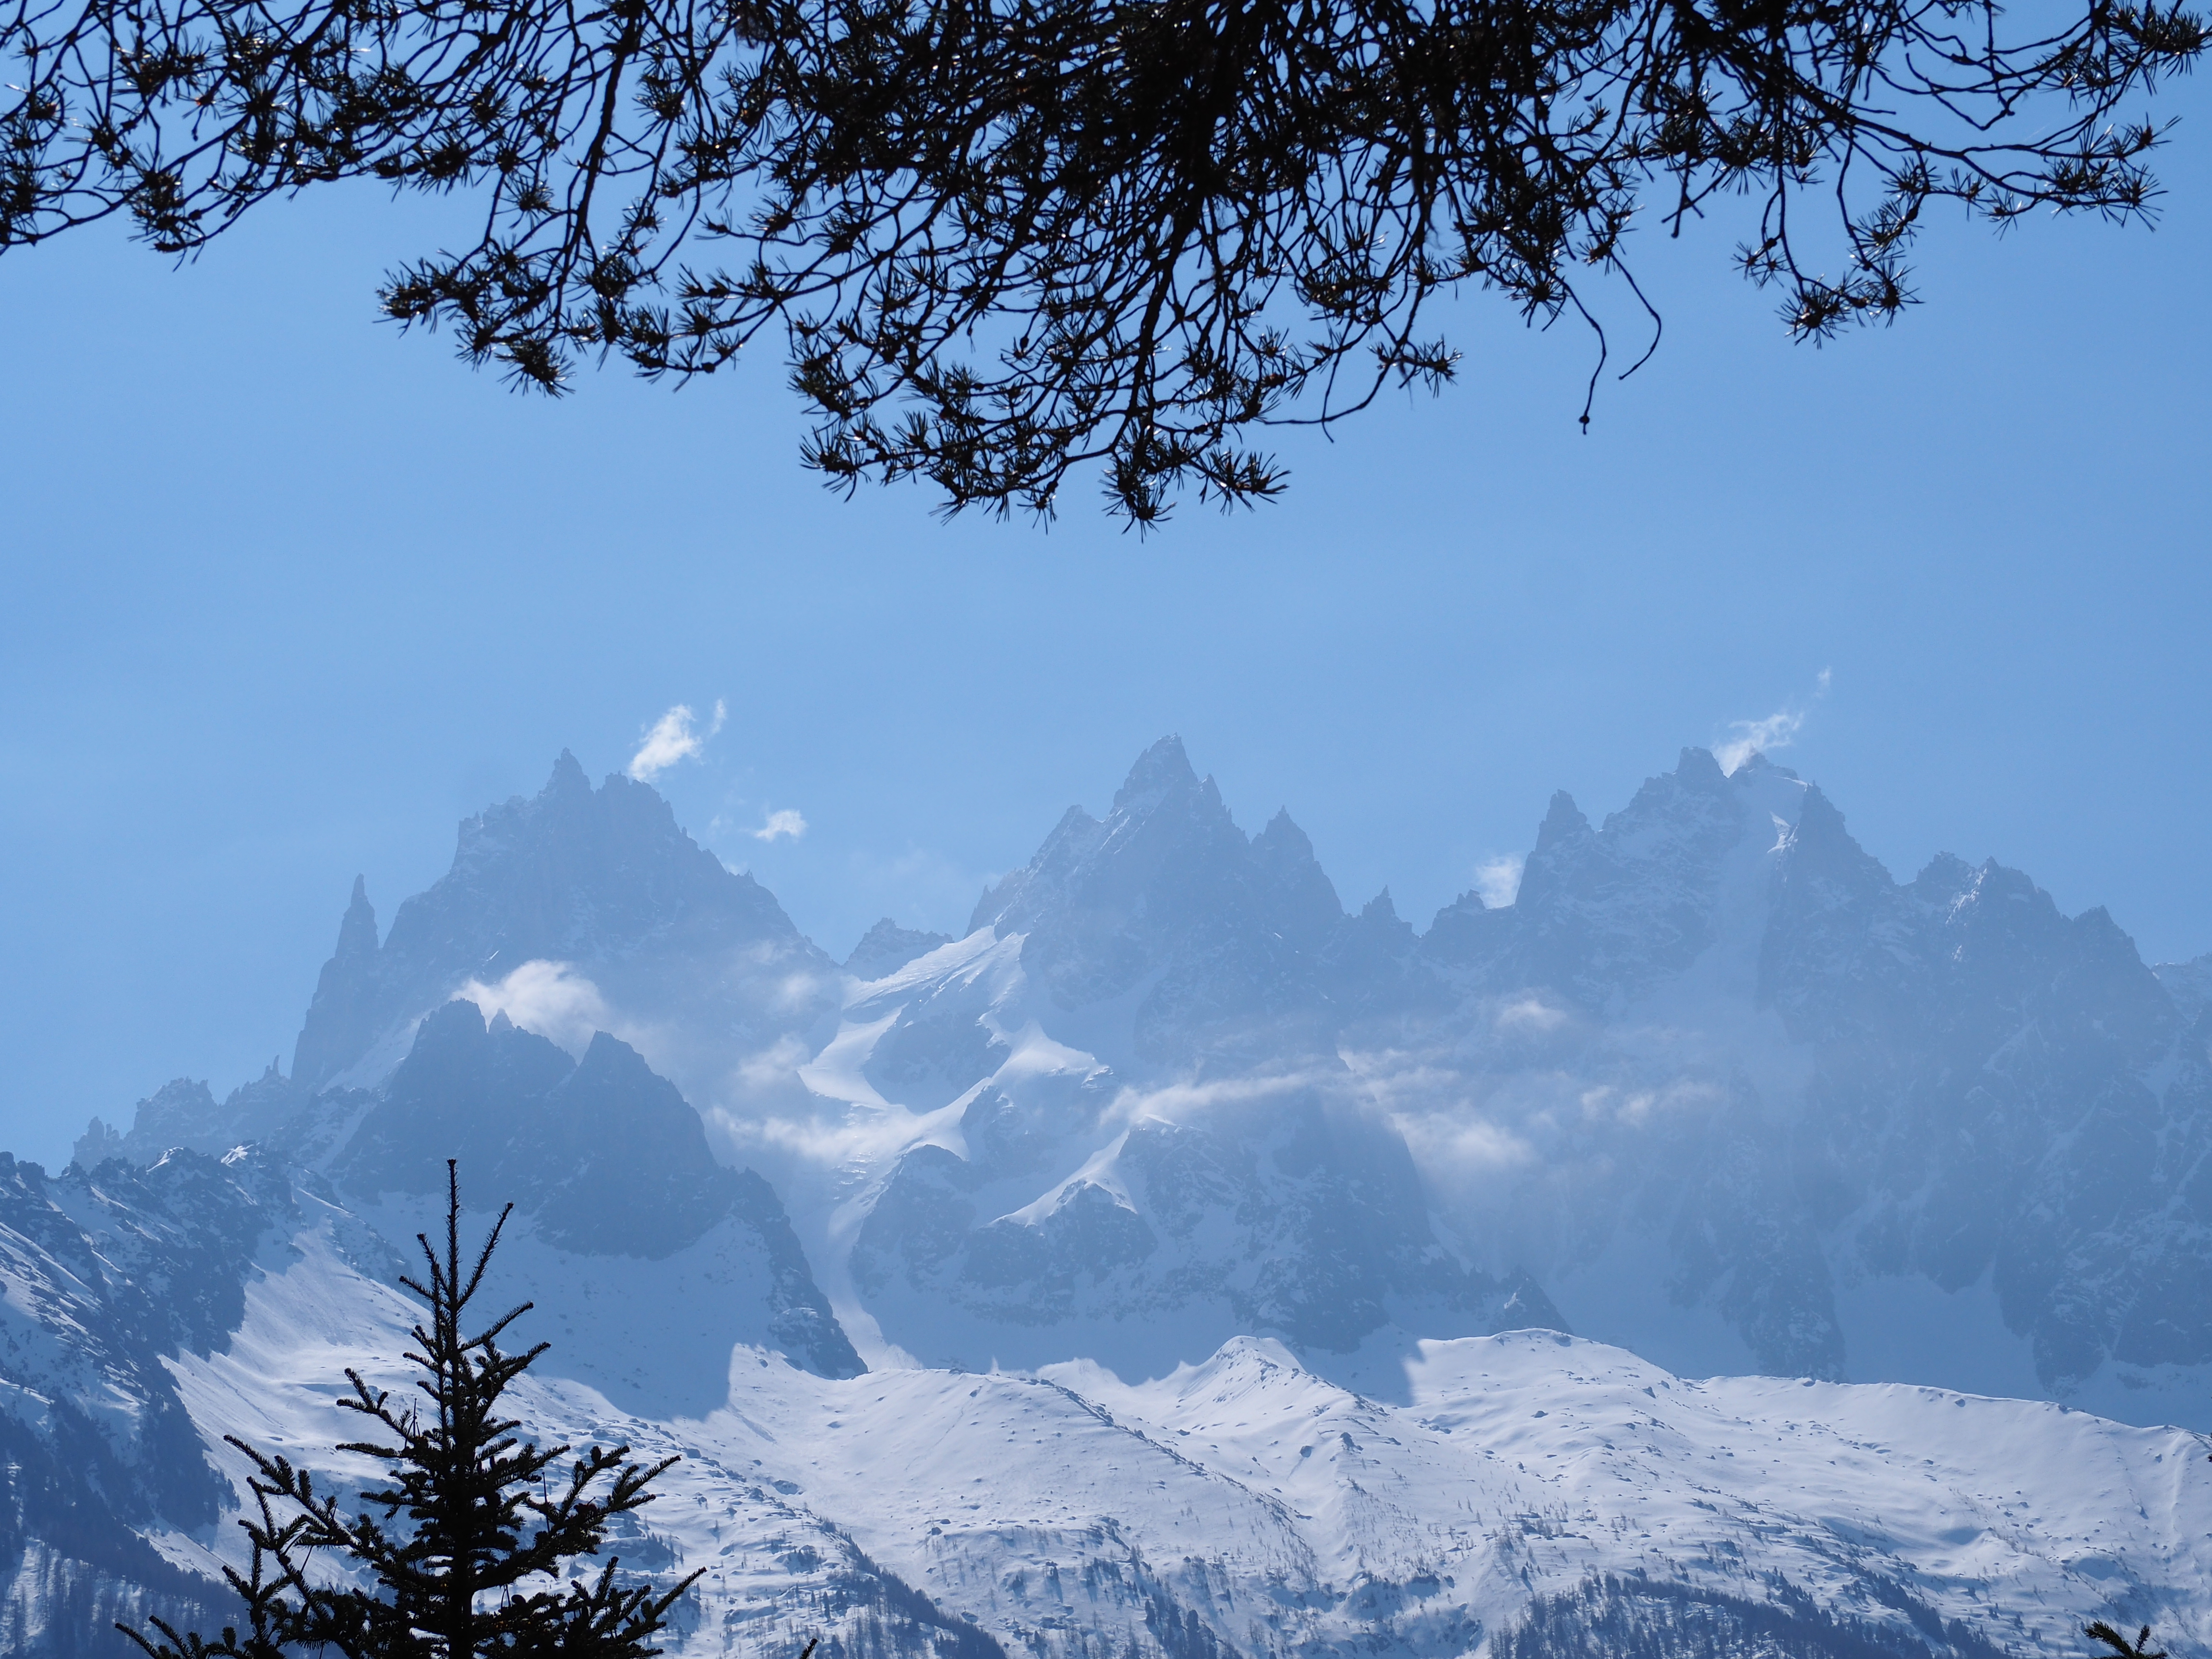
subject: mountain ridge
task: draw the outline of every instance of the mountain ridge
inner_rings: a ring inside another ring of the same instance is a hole
[[[2068,916],[2021,872],[1941,855],[1902,882],[1867,854],[1818,787],[1759,756],[1730,772],[1694,749],[1595,823],[1563,792],[1547,808],[1511,905],[1462,895],[1416,930],[1383,894],[1349,911],[1287,811],[1248,835],[1175,738],[1141,754],[1102,817],[1072,808],[954,939],[884,921],[835,964],[761,888],[691,842],[651,787],[558,761],[544,790],[465,820],[452,868],[380,930],[356,878],[294,1054],[224,1097],[181,1079],[147,1097],[125,1129],[94,1120],[68,1171],[0,1163],[0,1432],[12,1461],[0,1521],[0,1630],[47,1652],[88,1610],[202,1607],[240,1471],[221,1437],[244,1425],[317,1456],[337,1357],[389,1366],[398,1273],[458,1157],[473,1223],[515,1203],[494,1289],[555,1340],[527,1402],[538,1431],[618,1435],[684,1456],[681,1501],[623,1549],[655,1573],[711,1564],[674,1644],[702,1655],[826,1620],[845,1659],[1272,1659],[1382,1652],[1413,1659],[1540,1659],[1598,1638],[1649,1644],[1650,1659],[1991,1659],[2057,1637],[2049,1602],[2208,1628],[2179,1436],[2089,1424],[2079,1410],[2203,1424],[2212,1346],[2212,959],[2150,967],[2102,909]],[[2082,1534],[2012,1499],[2029,1491],[2098,1517]],[[1419,1470],[1449,1468],[1468,1508],[1434,1510]]]
[[[1462,895],[1417,933],[1382,896],[1349,914],[1286,811],[1248,836],[1175,737],[1140,754],[1101,819],[1072,807],[1026,864],[985,892],[967,943],[879,923],[839,975],[773,906],[687,839],[649,787],[612,779],[595,792],[566,752],[541,794],[468,820],[453,867],[409,914],[476,916],[394,1030],[409,1031],[457,990],[583,1053],[612,1029],[700,1106],[713,1158],[759,1163],[781,1190],[847,1322],[913,1323],[913,1309],[872,1310],[842,1257],[859,1249],[867,1284],[935,1297],[939,1315],[1028,1260],[1042,1303],[984,1297],[1024,1329],[1071,1294],[1047,1238],[1090,1214],[1122,1240],[1076,1276],[1123,1313],[1214,1284],[1238,1312],[1183,1340],[1189,1359],[1235,1328],[1273,1329],[1230,1280],[1284,1245],[1249,1219],[1280,1203],[1261,1117],[1140,1121],[1219,1083],[1304,1078],[1338,1130],[1413,1159],[1431,1241],[1554,1324],[1612,1333],[1688,1367],[1850,1374],[1863,1285],[1923,1282],[1949,1296],[1984,1284],[2045,1393],[2098,1382],[2104,1408],[2130,1410],[2126,1391],[2171,1402],[2212,1353],[2212,1286],[2178,1320],[2152,1311],[2188,1275],[2185,1239],[2122,1212],[2129,1168],[2161,1191],[2187,1179],[2203,1060],[2188,1059],[2187,967],[2148,968],[2101,908],[2067,919],[2021,872],[1940,855],[1903,883],[1863,851],[1820,789],[1755,754],[1730,774],[1695,748],[1595,825],[1563,791],[1546,811],[1511,906]],[[1121,1188],[1109,1213],[1060,1203],[1133,1127],[1146,1158],[1173,1142],[1224,1204],[1238,1181],[1241,1245],[1162,1272],[1183,1291],[1104,1291],[1114,1249],[1157,1253],[1164,1223]],[[797,1011],[763,1013],[758,977],[672,1006],[639,1001],[656,976],[612,959],[670,940],[661,980],[697,963],[678,883],[636,876],[668,860],[771,921],[769,951],[808,988]],[[147,1103],[131,1150],[148,1156],[157,1128],[216,1151],[319,1097],[274,1070],[228,1103],[177,1084]],[[551,915],[624,920],[570,961],[531,960],[489,986],[484,940],[516,939]],[[2062,1115],[2101,1100],[2103,1156],[2070,1172],[2039,1166],[2037,1148],[2079,1132]],[[375,934],[358,881],[314,1006],[365,960]],[[963,1245],[890,1238],[891,1209],[940,1232],[972,1200],[1007,1206]],[[793,1147],[847,1141],[865,1125],[872,1152],[823,1164]],[[897,1200],[874,1222],[831,1194],[854,1184]],[[1492,1149],[1487,1170],[1430,1157],[1442,1143]],[[1565,1194],[1583,1176],[1610,1197],[1577,1207]],[[529,999],[550,985],[575,1004],[550,1016]],[[1346,1234],[1377,1240],[1395,1225],[1378,1211]],[[902,1186],[901,1136],[925,1156]],[[1624,1313],[1625,1297],[1682,1314]],[[1661,1172],[1623,1187],[1622,1163]],[[88,1152],[122,1146],[104,1126]]]

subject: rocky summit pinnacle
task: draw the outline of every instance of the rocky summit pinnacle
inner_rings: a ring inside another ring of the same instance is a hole
[[[1149,982],[1152,990],[1135,1013],[1134,1039],[1145,1051],[1163,1059],[1183,1043],[1182,999],[1203,978],[1210,1005],[1225,994],[1250,1016],[1283,1029],[1315,1000],[1321,951],[1343,918],[1341,905],[1305,837],[1284,813],[1255,842],[1237,828],[1212,779],[1196,776],[1178,738],[1167,737],[1139,756],[1103,822],[1072,807],[1030,863],[985,894],[969,926],[1024,937],[1023,960],[1060,1005],[1070,1009],[1117,999]]]
[[[844,971],[865,981],[879,978],[951,941],[948,935],[902,927],[890,917],[880,919],[864,936],[843,964]]]
[[[564,747],[556,757],[544,793],[548,796],[565,797],[578,800],[592,793],[588,777],[571,750]]]
[[[1144,802],[1162,799],[1173,793],[1200,787],[1180,737],[1172,733],[1159,739],[1138,757],[1114,798],[1113,810],[1116,812],[1141,809]]]
[[[828,959],[799,935],[773,896],[749,876],[731,870],[682,831],[666,802],[650,787],[616,773],[594,790],[573,755],[564,750],[539,794],[493,806],[460,823],[452,869],[436,884],[401,905],[381,945],[360,882],[297,1041],[294,1074],[311,1089],[368,1066],[364,1080],[398,1063],[413,1020],[470,982],[496,986],[537,963],[586,977],[600,997],[642,1000],[733,993],[739,1016],[766,1014],[767,981],[781,972],[830,975]]]

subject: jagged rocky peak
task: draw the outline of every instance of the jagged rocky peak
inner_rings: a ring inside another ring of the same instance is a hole
[[[1954,994],[2000,1022],[2022,1018],[2078,1025],[2144,1055],[2167,1039],[2179,1012],[2178,1003],[2155,972],[2143,963],[2133,939],[2099,906],[2069,917],[2026,874],[1989,860],[1978,868],[1941,909],[1940,927],[1932,942],[1948,971]]]
[[[952,940],[949,935],[904,927],[888,916],[878,921],[862,938],[842,966],[846,973],[865,981],[881,979]]]
[[[94,1116],[74,1149],[74,1162],[89,1171],[110,1158],[123,1157],[141,1164],[150,1163],[170,1147],[187,1147],[204,1152],[222,1152],[236,1144],[228,1115],[216,1099],[205,1081],[179,1078],[136,1103],[131,1129],[119,1133]]]
[[[1264,939],[1271,950],[1315,950],[1343,919],[1342,907],[1307,839],[1284,812],[1255,840],[1238,830],[1212,777],[1198,778],[1179,738],[1170,736],[1139,755],[1103,821],[1072,807],[1027,866],[985,893],[970,925],[1029,935],[1024,956],[1064,1006],[1073,1006],[1118,996],[1192,948],[1248,950]]]
[[[530,1243],[508,1252],[515,1263],[537,1261],[539,1284],[525,1293],[547,1304],[621,1291],[629,1304],[606,1313],[627,1343],[664,1341],[690,1356],[682,1363],[647,1352],[589,1355],[573,1363],[622,1372],[682,1370],[689,1411],[711,1409],[726,1388],[729,1342],[675,1341],[667,1332],[715,1330],[736,1316],[730,1273],[763,1274],[769,1334],[798,1363],[830,1376],[854,1376],[864,1368],[817,1285],[781,1200],[759,1173],[720,1165],[710,1152],[701,1119],[679,1091],[627,1044],[603,1031],[592,1038],[580,1060],[496,1013],[488,1023],[474,1003],[456,999],[432,1013],[331,1170],[341,1191],[372,1215],[389,1202],[435,1205],[446,1189],[447,1158],[458,1161],[465,1198],[492,1211],[510,1201],[525,1221]]]
[[[100,1116],[94,1115],[89,1121],[86,1132],[76,1139],[72,1147],[72,1164],[85,1170],[94,1170],[111,1158],[123,1156],[123,1133],[107,1126]]]
[[[748,875],[732,871],[678,827],[668,803],[648,786],[615,773],[593,789],[574,756],[564,750],[537,796],[511,799],[461,823],[452,868],[434,886],[401,904],[380,945],[364,884],[357,878],[333,956],[323,970],[295,1050],[294,1074],[311,1089],[337,1077],[384,1044],[395,1060],[407,1025],[473,978],[494,983],[532,961],[556,962],[712,990],[726,975],[805,966],[828,971],[829,961],[802,938],[771,894]]]
[[[505,956],[579,957],[699,935],[795,941],[797,931],[771,895],[748,875],[732,871],[678,828],[669,804],[650,786],[615,772],[592,790],[574,756],[564,749],[544,788],[533,799],[514,798],[462,823],[450,873],[429,890],[402,905],[384,947],[386,954],[414,958],[434,954],[443,936],[459,925]]]
[[[1261,890],[1270,896],[1269,919],[1291,942],[1310,947],[1323,942],[1343,916],[1343,907],[1332,882],[1322,868],[1308,837],[1283,807],[1252,842],[1252,858]]]
[[[1731,860],[1741,852],[1769,855],[1797,818],[1805,787],[1794,774],[1753,757],[1725,775],[1708,750],[1685,749],[1674,770],[1647,780],[1629,803],[1595,829],[1565,791],[1554,794],[1523,871],[1516,902],[1494,926],[1479,914],[1461,913],[1433,949],[1449,948],[1458,957],[1486,957],[1510,979],[1554,988],[1591,1008],[1605,1007],[1682,970],[1717,940],[1722,896],[1729,881],[1765,883],[1770,872]]]
[[[1395,930],[1407,927],[1397,915],[1389,890],[1387,885],[1362,908],[1359,920],[1372,926]]]
[[[1237,831],[1212,778],[1198,779],[1177,737],[1162,738],[1137,758],[1103,822],[1072,806],[1027,866],[1007,878],[982,898],[969,928],[992,924],[1002,933],[1020,931],[1071,909],[1141,909],[1164,871],[1172,878],[1247,848],[1246,838]]]
[[[1191,765],[1180,735],[1171,733],[1159,739],[1138,757],[1114,799],[1113,811],[1121,815],[1146,815],[1173,796],[1213,787],[1210,775],[1201,785]]]
[[[357,872],[347,910],[343,917],[334,954],[335,961],[345,961],[374,956],[380,943],[374,909],[367,895],[365,876]]]
[[[458,1158],[478,1188],[513,1200],[562,1245],[580,1251],[658,1257],[692,1243],[729,1211],[729,1172],[715,1164],[697,1115],[672,1084],[654,1074],[633,1048],[603,1032],[595,1036],[580,1062],[544,1037],[515,1026],[501,1012],[488,1024],[475,1004],[456,999],[422,1022],[410,1050],[335,1167],[344,1188],[369,1200],[386,1191],[432,1195],[444,1188],[446,1159]]]
[[[1479,891],[1469,890],[1438,910],[1418,943],[1422,956],[1445,970],[1479,965],[1496,957],[1507,945],[1513,921],[1512,905],[1493,908],[1486,904]]]
[[[264,1073],[232,1090],[219,1103],[205,1083],[180,1078],[137,1103],[128,1131],[118,1131],[95,1116],[74,1148],[73,1162],[89,1171],[116,1157],[139,1166],[151,1165],[175,1148],[222,1156],[247,1146],[310,1164],[333,1146],[355,1104],[344,1091],[319,1096],[283,1074],[279,1059],[272,1057]]]
[[[1413,926],[1399,916],[1387,886],[1354,916],[1339,926],[1325,952],[1324,984],[1333,1003],[1348,1014],[1404,1012],[1427,1003],[1418,954],[1420,941]]]

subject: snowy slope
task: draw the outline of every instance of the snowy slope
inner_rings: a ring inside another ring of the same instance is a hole
[[[824,1631],[866,1650],[888,1607],[904,1610],[921,1645],[981,1638],[1012,1655],[1487,1654],[1539,1605],[1611,1575],[1787,1614],[1813,1651],[1845,1650],[1836,1631],[1872,1629],[1900,1654],[2065,1651],[2087,1616],[2152,1620],[2180,1649],[2212,1634],[2212,1480],[2192,1436],[2126,1427],[2062,1407],[1906,1388],[1750,1379],[1684,1382],[1620,1350],[1547,1332],[1423,1344],[1394,1401],[1352,1394],[1310,1374],[1277,1343],[1239,1338],[1205,1363],[1137,1385],[1079,1362],[1031,1376],[897,1370],[823,1379],[747,1348],[733,1355],[728,1405],[696,1419],[628,1417],[592,1388],[556,1378],[557,1347],[524,1396],[539,1432],[628,1441],[643,1455],[681,1452],[632,1560],[662,1575],[708,1567],[678,1652],[767,1651]],[[326,1452],[340,1424],[329,1402],[347,1364],[392,1380],[403,1302],[302,1234],[293,1265],[256,1279],[243,1327],[226,1352],[174,1362],[179,1392],[210,1447],[238,1474],[218,1436],[232,1431],[349,1480],[364,1474]]]

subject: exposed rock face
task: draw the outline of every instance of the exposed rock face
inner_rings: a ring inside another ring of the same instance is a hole
[[[403,903],[380,946],[374,913],[359,879],[301,1033],[293,1068],[301,1085],[316,1091],[337,1079],[373,1084],[405,1054],[412,1022],[465,987],[504,988],[515,998],[563,997],[573,1018],[619,1030],[626,1018],[675,1033],[654,1059],[684,1083],[726,1073],[729,1058],[766,1048],[820,1021],[836,1004],[836,973],[826,956],[799,934],[772,896],[750,877],[732,872],[679,830],[665,801],[649,787],[614,774],[595,791],[565,750],[539,795],[493,807],[461,824],[453,868],[428,890]]]
[[[1024,967],[1058,1008],[1069,1011],[1133,999],[1129,1035],[1134,1056],[1149,1064],[1188,1063],[1247,1036],[1255,1049],[1279,1051],[1285,1041],[1318,1040],[1323,952],[1343,922],[1342,907],[1303,833],[1282,813],[1255,840],[1237,830],[1212,781],[1196,778],[1178,738],[1166,738],[1139,757],[1103,822],[1072,807],[1027,866],[983,895],[970,921],[970,933],[988,926],[999,937],[1024,936]]]
[[[1447,999],[1385,894],[1351,917],[1286,812],[1252,838],[1237,830],[1212,781],[1196,777],[1178,740],[1167,738],[1140,757],[1103,821],[1072,808],[1028,866],[983,896],[968,941],[863,989],[838,1045],[871,1091],[918,1114],[958,1112],[957,1149],[930,1136],[887,1166],[849,1258],[853,1284],[887,1339],[938,1364],[1033,1364],[1080,1353],[1135,1375],[1200,1358],[1237,1332],[1279,1335],[1310,1354],[1346,1354],[1383,1333],[1460,1335],[1564,1322],[1540,1286],[1509,1259],[1490,1272],[1471,1267],[1438,1242],[1419,1175],[1401,1133],[1360,1091],[1336,1050],[1346,1028],[1435,1010]]]
[[[257,1259],[297,1219],[289,1188],[262,1158],[242,1153],[223,1161],[180,1149],[146,1170],[115,1158],[90,1171],[74,1165],[59,1177],[0,1155],[0,1649],[54,1656],[113,1652],[112,1622],[155,1616],[204,1621],[222,1592],[159,1554],[143,1534],[172,1528],[213,1529],[227,1496],[163,1359],[220,1346],[243,1315],[246,1283]]]
[[[474,1200],[514,1204],[536,1243],[558,1255],[534,1264],[538,1280],[527,1293],[556,1312],[602,1277],[592,1258],[709,1262],[717,1306],[684,1306],[681,1297],[647,1316],[649,1274],[617,1273],[635,1319],[617,1322],[624,1346],[648,1347],[686,1327],[688,1406],[709,1410],[719,1401],[732,1346],[744,1340],[782,1346],[796,1361],[830,1376],[854,1376],[864,1369],[815,1281],[780,1200],[756,1171],[726,1168],[713,1158],[697,1113],[629,1046],[601,1032],[579,1063],[550,1042],[457,1000],[423,1020],[413,1047],[331,1168],[345,1193],[372,1206],[389,1193],[439,1204],[446,1193],[447,1158],[455,1160]],[[573,1354],[552,1364],[572,1369],[592,1356]],[[671,1364],[634,1352],[625,1358]]]
[[[1135,1375],[1196,1362],[1241,1332],[1277,1335],[1310,1353],[1349,1353],[1382,1328],[1456,1335],[1562,1322],[1539,1286],[1522,1274],[1504,1281],[1467,1268],[1441,1249],[1429,1225],[1419,1179],[1401,1139],[1351,1101],[1295,1077],[1263,1083],[1185,1124],[1143,1115],[1104,1151],[1025,1206],[1001,1208],[1032,1188],[1040,1162],[1008,1127],[1024,1107],[1001,1090],[979,1097],[964,1119],[973,1161],[927,1144],[901,1159],[859,1233],[851,1269],[885,1334],[931,1362],[961,1366],[1039,1364],[1078,1347]]]
[[[2200,1293],[2192,1194],[2206,1041],[2101,909],[2068,920],[2020,872],[1943,857],[1901,885],[1860,848],[1819,790],[1758,759],[1724,779],[1701,750],[1594,831],[1563,796],[1554,802],[1510,910],[1447,910],[1422,947],[1465,1000],[1437,1032],[1487,1124],[1527,1138],[1547,1200],[1583,1194],[1536,1267],[1558,1279],[1571,1318],[1581,1298],[1601,1306],[1629,1235],[1663,1240],[1672,1261],[1659,1286],[1677,1306],[1717,1310],[1763,1370],[1863,1376],[1837,1298],[1844,1289],[1888,1331],[1876,1375],[1915,1374],[1894,1339],[1909,1285],[1994,1297],[2003,1326],[2025,1340],[2040,1386],[2065,1394],[2109,1365],[2123,1384],[2148,1368],[2212,1358],[2212,1301]],[[1552,1121],[1567,1083],[1583,1101],[1584,1128],[1564,1139]],[[1534,1220],[1526,1200],[1492,1212],[1509,1228]],[[1605,1168],[1644,1171],[1598,1200]]]
[[[2188,1413],[2186,1369],[2212,1364],[2212,1291],[2198,1246],[2208,1038],[2198,968],[2148,969],[2101,910],[2069,920],[2021,873],[1945,857],[1901,884],[1864,853],[1820,790],[1756,757],[1729,776],[1698,749],[1596,826],[1564,794],[1552,801],[1510,907],[1463,896],[1417,937],[1382,898],[1347,916],[1287,817],[1248,839],[1171,738],[1142,756],[1103,820],[1072,809],[1029,864],[986,896],[964,945],[871,988],[846,1013],[871,1088],[919,1113],[959,1109],[959,1137],[936,1136],[887,1177],[854,1256],[855,1284],[887,1328],[921,1320],[911,1300],[1022,1328],[998,1351],[1042,1352],[1053,1321],[1098,1358],[1136,1315],[1232,1282],[1231,1259],[1321,1264],[1268,1231],[1288,1196],[1213,1181],[1221,1211],[1198,1231],[1226,1244],[1207,1267],[1176,1256],[1130,1149],[1168,1146],[1156,1115],[1210,1169],[1299,1095],[1290,1090],[1236,1129],[1198,1103],[1291,1074],[1366,1103],[1370,1134],[1410,1145],[1424,1200],[1470,1271],[1540,1279],[1577,1329],[1638,1346],[1683,1369],[1905,1377],[2077,1396],[2091,1382],[2100,1409]],[[1315,1343],[1320,1332],[1232,1297],[1219,1318]],[[1355,1225],[1386,1259],[1390,1201]]]
[[[872,926],[842,965],[844,971],[864,981],[882,978],[939,947],[953,942],[948,935],[902,927],[888,916]]]
[[[328,1139],[326,1119],[343,1116],[352,1097],[338,1094],[319,1097],[311,1091],[283,1075],[274,1060],[262,1077],[239,1087],[218,1103],[204,1082],[179,1078],[137,1104],[130,1131],[119,1133],[95,1118],[75,1147],[74,1163],[92,1170],[112,1157],[143,1165],[154,1163],[168,1149],[184,1148],[219,1156],[248,1143],[295,1153]]]
[[[382,956],[376,915],[367,894],[365,878],[357,874],[331,958],[323,966],[295,1051],[294,1072],[311,1086],[321,1085],[367,1055],[394,1018],[405,994],[390,981],[405,970],[395,963],[389,973]],[[461,835],[465,847],[470,827],[465,823]],[[434,967],[431,977],[446,977]],[[432,995],[448,988],[433,986]]]

